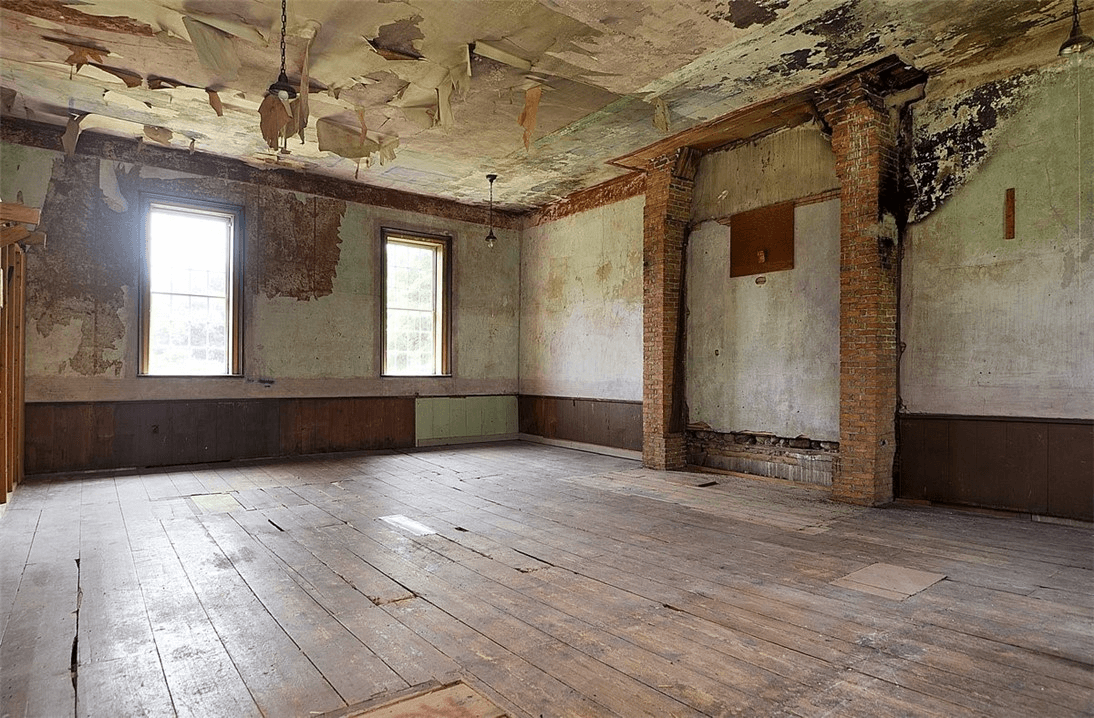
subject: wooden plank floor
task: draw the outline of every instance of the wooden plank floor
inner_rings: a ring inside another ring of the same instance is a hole
[[[1094,531],[1084,528],[917,507],[866,509],[829,502],[821,491],[768,481],[643,469],[632,461],[531,444],[510,443],[398,453],[388,452],[113,476],[52,477],[22,484],[0,521],[0,716],[306,716],[334,712],[426,683],[466,682],[513,716],[1092,716],[1094,707]],[[902,601],[835,586],[831,582],[876,562],[945,575],[945,579]],[[382,518],[395,514],[427,526],[430,534]]]

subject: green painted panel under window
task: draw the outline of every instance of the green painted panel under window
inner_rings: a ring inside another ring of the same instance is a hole
[[[494,396],[442,397],[422,397],[415,400],[415,429],[417,442],[443,443],[443,439],[468,439],[516,434],[518,430],[517,397],[510,395]]]

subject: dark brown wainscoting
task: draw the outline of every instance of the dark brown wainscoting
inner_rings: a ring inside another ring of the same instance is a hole
[[[414,446],[414,397],[382,397],[378,398],[333,398],[51,403],[33,403],[26,406],[26,468],[27,474],[184,464],[314,453]]]
[[[899,497],[903,498],[1010,510],[1094,521],[1094,421],[1020,418],[925,415],[905,415],[900,417],[900,454]]]
[[[638,451],[642,451],[642,406],[641,402],[527,395],[519,395],[518,400],[519,429],[521,433],[544,437]]]

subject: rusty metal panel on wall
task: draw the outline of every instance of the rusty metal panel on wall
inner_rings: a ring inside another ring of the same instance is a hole
[[[735,214],[730,217],[730,277],[736,277],[792,269],[794,265],[794,202],[787,202]]]

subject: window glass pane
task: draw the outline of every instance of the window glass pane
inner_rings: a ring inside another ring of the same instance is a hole
[[[435,250],[433,247],[408,245],[389,242],[387,246],[388,298],[388,306],[393,307],[426,310],[432,310],[433,306]]]
[[[153,206],[150,210],[147,243],[148,275],[148,302],[147,373],[173,375],[220,375],[232,373],[229,280],[233,246],[233,216]]]
[[[440,296],[441,286],[439,271],[443,261],[444,244],[439,242],[402,242],[389,238],[385,246],[386,256],[385,373],[404,375],[434,375],[444,372],[440,356],[442,321]]]

